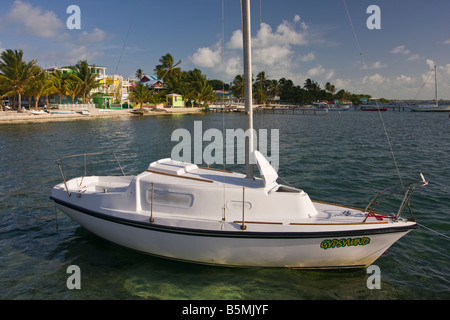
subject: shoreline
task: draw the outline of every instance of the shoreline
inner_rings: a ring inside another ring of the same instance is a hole
[[[18,124],[31,123],[54,122],[81,120],[86,120],[108,118],[114,117],[151,116],[179,114],[198,114],[203,113],[202,108],[169,108],[167,109],[158,109],[150,111],[146,110],[142,115],[132,113],[132,109],[123,109],[119,110],[109,109],[89,109],[91,115],[83,115],[75,110],[73,114],[54,114],[50,113],[38,115],[31,114],[29,111],[24,112],[10,111],[0,111],[0,125],[5,124]]]

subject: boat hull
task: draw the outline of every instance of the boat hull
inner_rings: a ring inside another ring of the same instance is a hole
[[[412,226],[396,228],[366,229],[331,232],[262,232],[241,231],[237,228],[233,231],[221,231],[221,222],[217,220],[217,229],[211,230],[175,227],[154,223],[136,221],[116,217],[79,208],[67,203],[61,203],[54,199],[58,208],[91,232],[102,238],[130,249],[151,255],[194,263],[225,266],[246,267],[281,267],[315,269],[329,269],[362,268],[369,266],[395,242],[414,228]]]
[[[362,108],[361,111],[386,111],[389,109],[387,108]]]
[[[410,107],[411,111],[416,112],[450,112],[450,106],[438,106],[440,107],[432,106],[420,106],[418,107]]]

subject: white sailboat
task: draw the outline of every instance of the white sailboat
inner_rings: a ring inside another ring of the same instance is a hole
[[[305,191],[277,183],[278,174],[261,153],[253,149],[251,137],[246,148],[246,174],[200,167],[194,164],[177,161],[168,158],[152,162],[145,171],[135,176],[82,176],[68,180],[65,171],[66,158],[62,158],[58,163],[64,181],[52,188],[51,198],[57,207],[84,227],[99,236],[112,242],[137,251],[161,257],[189,262],[225,266],[250,267],[330,268],[363,268],[371,264],[394,243],[417,226],[415,220],[401,217],[403,210],[407,205],[415,187],[428,184],[423,177],[418,185],[412,184],[404,189],[405,195],[396,214],[386,215],[374,211],[381,193],[364,209],[312,201]],[[246,110],[248,114],[248,127],[253,128],[252,112],[250,26],[249,0],[243,0],[242,4],[243,18],[245,86]],[[253,177],[253,167],[248,160],[251,156],[255,157],[261,177]],[[87,155],[81,155],[81,159],[86,160]]]
[[[438,89],[437,80],[437,68],[438,67],[434,66],[435,80],[435,104],[431,104],[414,106],[414,105],[410,107],[411,111],[418,112],[450,112],[450,105],[445,106],[441,105],[439,105],[438,100],[438,92],[437,87]]]

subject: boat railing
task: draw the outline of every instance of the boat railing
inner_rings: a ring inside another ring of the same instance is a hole
[[[108,152],[98,152],[96,153],[88,153],[72,155],[67,156],[59,158],[56,162],[58,166],[60,172],[67,192],[71,197],[71,193],[68,187],[67,183],[69,179],[68,178],[67,169],[73,167],[73,166],[68,163],[70,159],[83,158],[83,173],[82,178],[80,184],[81,185],[84,179],[87,175],[87,169],[88,165],[87,158],[97,156],[112,156],[111,161],[116,161],[118,168],[123,176],[125,175],[123,168],[118,158],[118,155],[124,155],[124,153]]]
[[[399,208],[396,214],[391,218],[395,221],[398,221],[405,208],[408,207],[412,216],[411,206],[409,202],[416,188],[421,187],[428,185],[428,182],[425,178],[420,172],[421,180],[413,182],[406,186],[404,184],[391,186],[381,191],[376,194],[365,208],[366,216],[363,222],[367,221],[368,217],[373,216],[377,217],[380,215],[374,212],[378,205],[397,194],[403,194]]]

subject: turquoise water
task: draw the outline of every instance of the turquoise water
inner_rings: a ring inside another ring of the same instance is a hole
[[[446,114],[417,114],[406,112],[383,112],[383,119],[402,178],[406,182],[418,180],[422,171],[431,184],[415,193],[412,203],[415,218],[421,224],[439,233],[420,228],[411,232],[392,247],[375,264],[381,269],[381,289],[368,290],[366,283],[369,275],[363,270],[348,272],[331,272],[282,269],[246,269],[204,266],[164,260],[133,252],[100,239],[84,229],[55,209],[49,198],[51,187],[62,180],[54,160],[64,155],[109,151],[125,152],[129,155],[122,161],[126,173],[135,174],[145,170],[150,162],[170,156],[171,150],[177,143],[170,140],[171,133],[178,128],[192,130],[194,121],[202,121],[203,129],[245,128],[246,118],[241,114],[220,114],[98,119],[71,122],[7,125],[0,125],[0,299],[208,299],[218,300],[375,299],[450,299],[450,239],[449,197],[450,187],[449,153],[450,147],[450,117]],[[348,112],[327,115],[255,114],[255,128],[279,129],[280,139],[279,175],[291,184],[308,192],[312,199],[364,207],[376,192],[400,182],[378,112]],[[81,290],[69,290],[66,285],[67,269],[72,264],[81,268]],[[244,171],[242,167],[230,165],[229,169]]]

